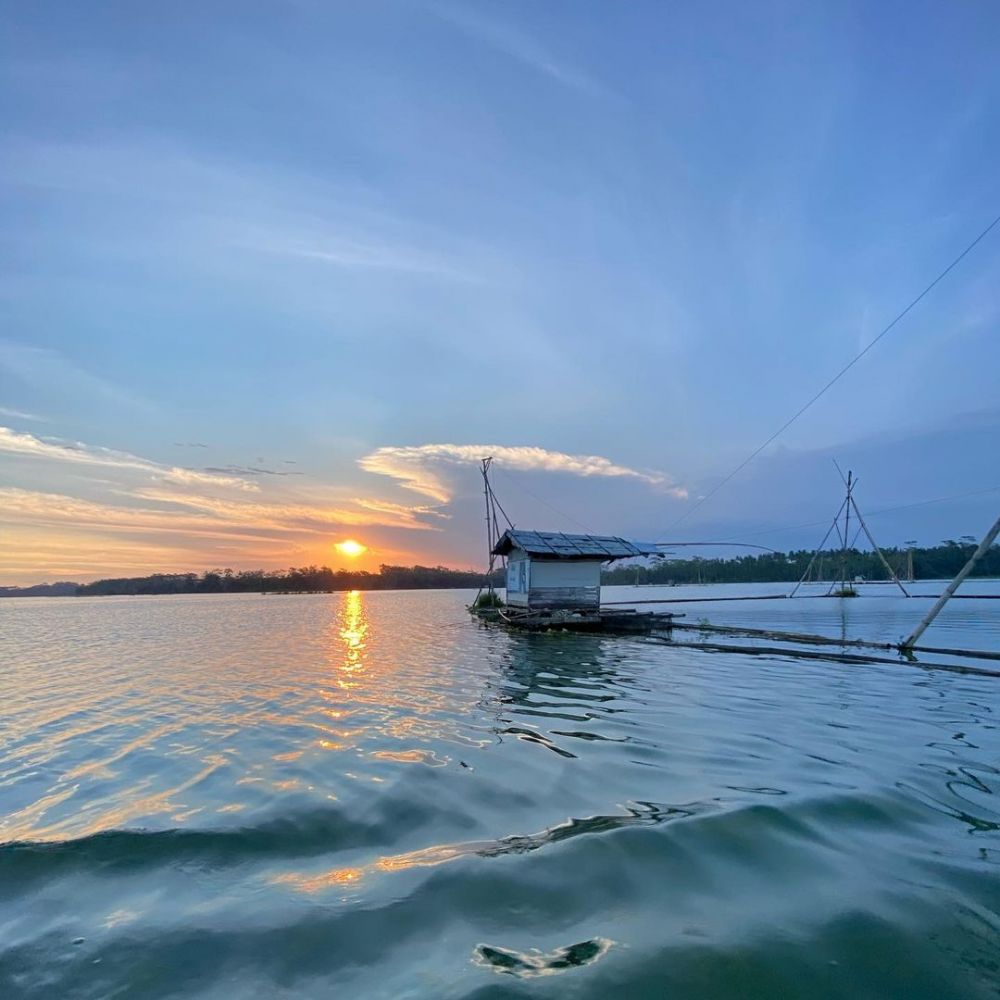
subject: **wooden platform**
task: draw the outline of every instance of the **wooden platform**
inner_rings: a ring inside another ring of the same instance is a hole
[[[629,610],[528,610],[507,606],[500,608],[469,609],[471,613],[483,620],[522,630],[533,631],[563,630],[602,634],[647,634],[668,632],[672,627],[674,618],[684,616],[662,612],[644,612]]]

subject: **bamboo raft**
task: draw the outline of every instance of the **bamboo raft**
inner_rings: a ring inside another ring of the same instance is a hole
[[[524,630],[538,632],[558,630],[613,635],[633,634],[648,635],[666,634],[671,631],[675,619],[684,615],[665,612],[646,612],[622,609],[609,610],[605,609],[583,610],[560,609],[546,610],[526,610],[509,606],[477,608],[469,605],[468,611],[482,620]]]

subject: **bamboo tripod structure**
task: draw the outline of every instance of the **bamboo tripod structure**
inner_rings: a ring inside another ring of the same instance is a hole
[[[847,579],[847,552],[852,548],[859,534],[863,531],[877,556],[892,580],[906,597],[911,596],[886,558],[876,542],[853,496],[858,481],[850,470],[846,478],[841,475],[846,487],[846,494],[830,526],[813,555],[803,575],[788,596],[793,598],[804,582],[809,578],[814,564],[821,555],[823,548],[832,532],[836,529],[841,545],[841,557],[840,590],[842,596],[847,596],[848,591],[852,590]],[[853,540],[850,540],[850,516],[853,509],[859,525]],[[832,583],[827,596],[834,594],[834,583]],[[842,514],[844,519],[844,526],[842,532],[840,524]]]

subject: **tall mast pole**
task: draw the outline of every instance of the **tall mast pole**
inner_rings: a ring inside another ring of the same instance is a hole
[[[481,460],[481,469],[484,482],[484,494],[486,511],[487,548],[488,562],[487,585],[488,593],[493,594],[492,576],[494,568],[493,541],[495,532],[492,515],[491,500],[491,494],[488,475],[489,469],[492,462],[492,457],[486,457]]]
[[[847,497],[845,505],[845,524],[842,554],[841,575],[842,579],[841,584],[841,589],[845,590],[847,586],[847,568],[850,522],[850,516],[852,501],[852,495],[853,473],[849,469],[847,480]]]

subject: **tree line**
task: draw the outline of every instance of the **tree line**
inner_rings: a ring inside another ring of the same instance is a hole
[[[229,568],[209,570],[203,573],[157,574],[141,577],[104,579],[85,584],[63,582],[22,588],[0,588],[0,596],[87,596],[271,592],[280,593],[327,592],[354,590],[387,590],[477,588],[485,582],[485,573],[468,570],[457,570],[441,567],[381,565],[378,572],[362,570],[336,570],[312,565],[272,571],[258,569],[237,571]],[[497,587],[503,584],[498,576],[494,582]]]
[[[286,593],[331,592],[335,591],[468,588],[478,587],[484,581],[484,574],[441,567],[381,565],[377,573],[364,570],[333,570],[328,567],[312,565],[272,571],[219,569],[209,570],[199,576],[193,573],[173,575],[157,574],[141,578],[102,580],[78,586],[76,595],[138,594],[230,593],[263,592]]]
[[[875,552],[852,549],[831,549],[816,553],[812,550],[798,550],[721,558],[663,558],[649,565],[621,566],[607,570],[602,575],[602,582],[609,584],[660,584],[790,582],[801,579],[814,556],[811,580],[834,582],[841,579],[888,580],[890,576]],[[972,536],[962,536],[958,540],[946,539],[939,545],[928,547],[909,546],[881,549],[888,563],[902,580],[908,578],[912,562],[913,579],[951,579],[961,568],[978,545]],[[987,550],[971,574],[977,577],[1000,577],[1000,543]]]

